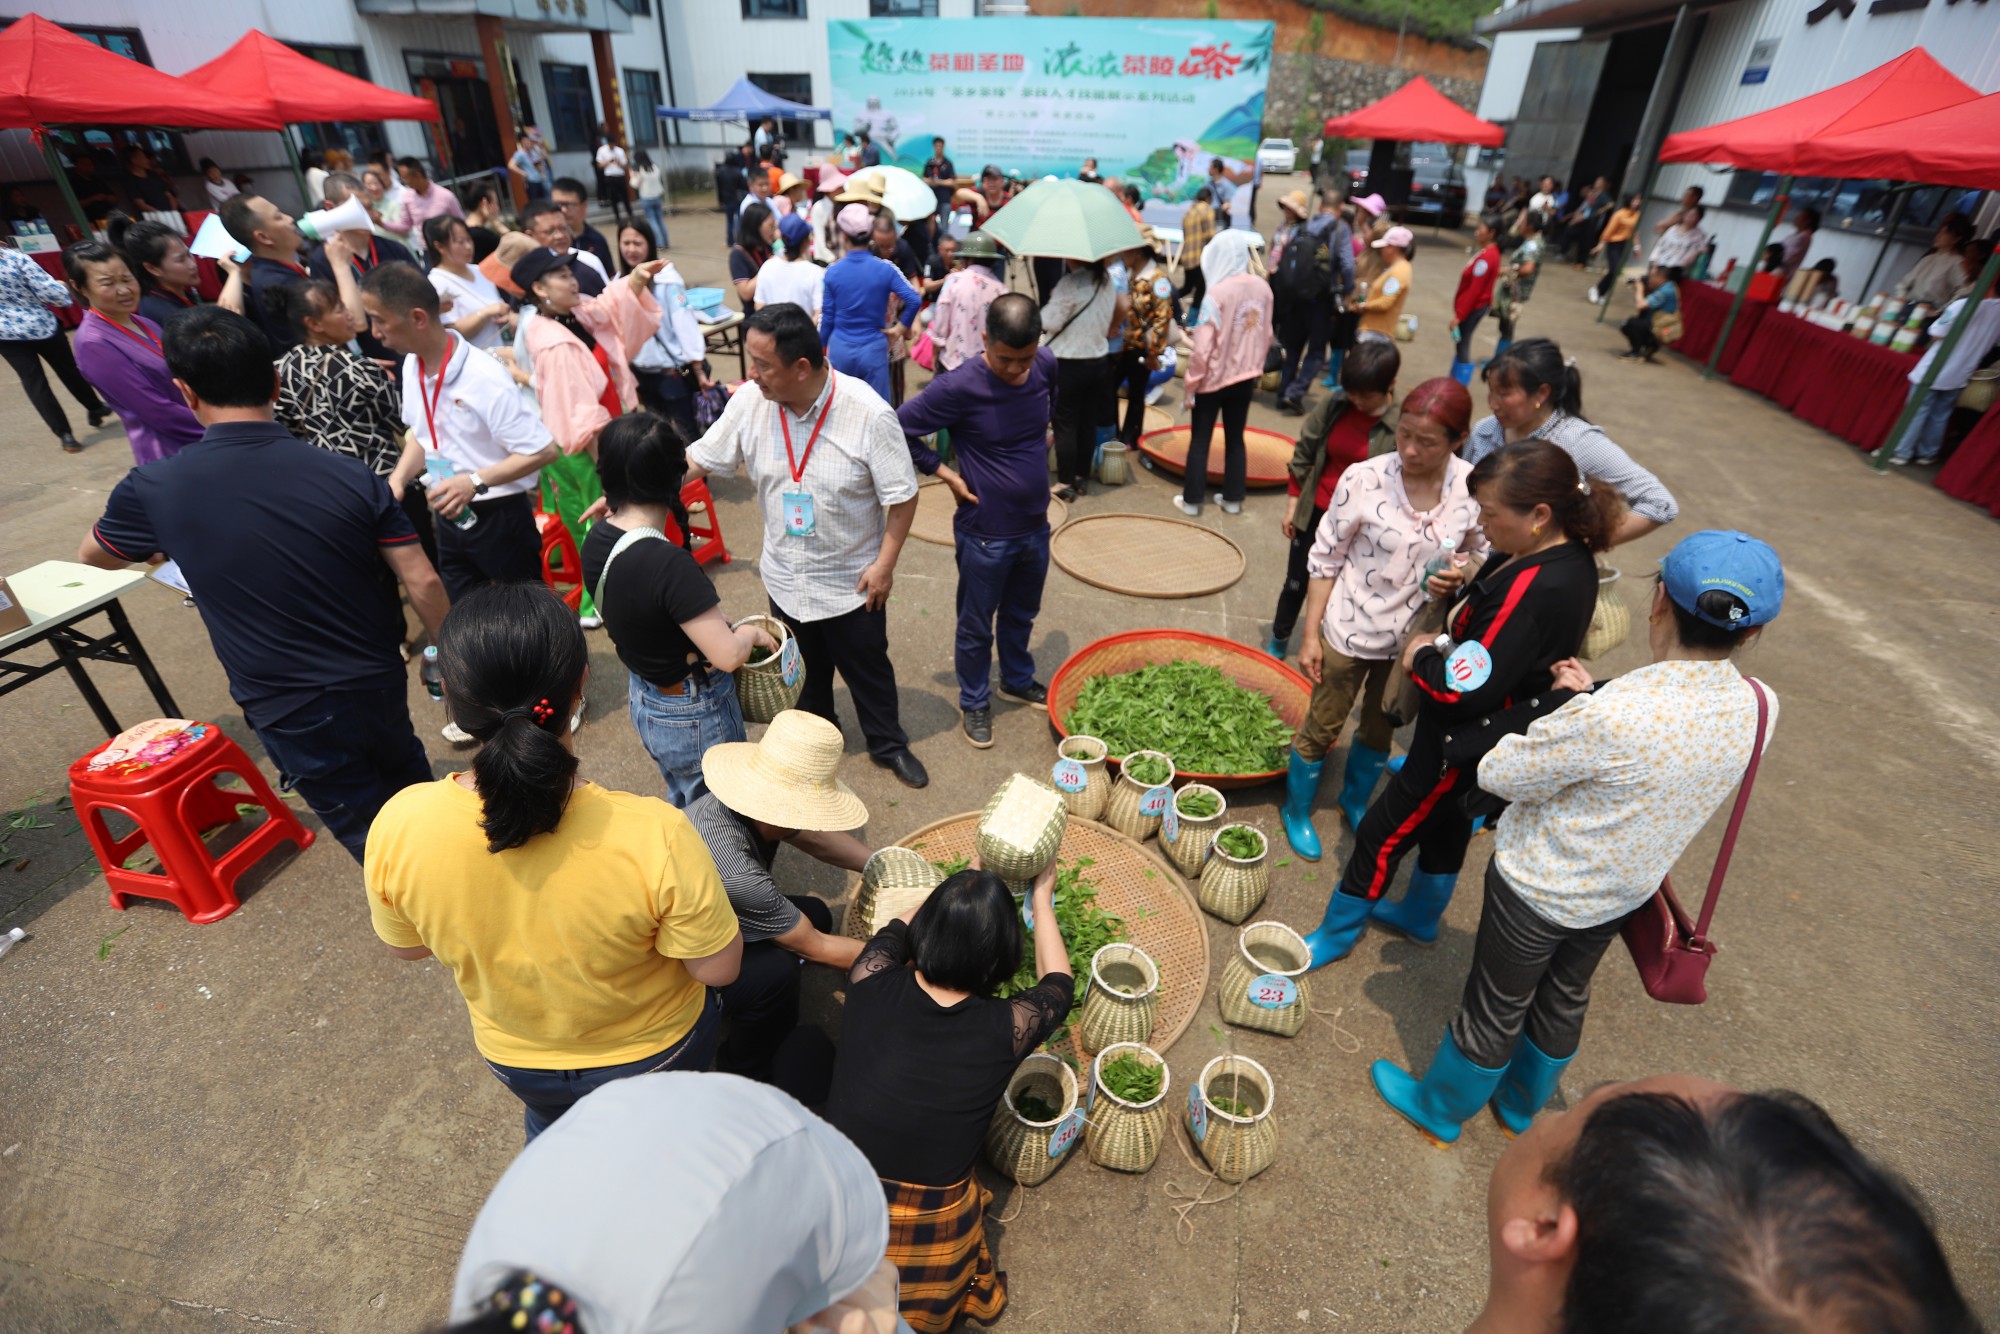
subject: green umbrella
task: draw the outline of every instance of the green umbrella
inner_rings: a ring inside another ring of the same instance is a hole
[[[1143,246],[1139,227],[1121,201],[1103,186],[1072,179],[1045,178],[1033,182],[985,223],[981,230],[1020,255],[1093,261]]]

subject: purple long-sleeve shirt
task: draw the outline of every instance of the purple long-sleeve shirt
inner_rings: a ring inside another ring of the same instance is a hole
[[[151,336],[151,345],[128,334],[92,311],[82,322],[74,339],[74,356],[81,372],[119,417],[125,427],[136,464],[143,465],[176,453],[184,446],[202,438],[204,431],[175,387],[161,351],[154,350],[162,338],[161,327],[142,316],[133,316],[133,322]]]
[[[1008,538],[1046,530],[1050,495],[1046,435],[1051,422],[1057,358],[1048,348],[1041,348],[1023,385],[1009,385],[992,372],[981,355],[933,378],[920,394],[904,403],[897,413],[916,468],[934,476],[942,461],[919,437],[947,428],[957,457],[956,467],[980,502],[976,505],[960,505],[954,516],[954,532],[971,537]]]

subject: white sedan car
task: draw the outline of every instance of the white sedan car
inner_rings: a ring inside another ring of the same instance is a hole
[[[1290,174],[1296,170],[1297,152],[1292,140],[1285,138],[1264,139],[1257,148],[1257,164],[1262,172],[1276,174]]]

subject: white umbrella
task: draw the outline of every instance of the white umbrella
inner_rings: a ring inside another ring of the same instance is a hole
[[[848,176],[849,183],[865,183],[881,195],[884,204],[894,215],[899,224],[908,224],[936,212],[937,200],[933,188],[912,172],[896,166],[878,166],[860,170]]]

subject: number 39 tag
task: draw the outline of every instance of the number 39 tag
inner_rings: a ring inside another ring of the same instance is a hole
[[[1261,1008],[1274,1009],[1285,1007],[1296,1003],[1299,995],[1295,979],[1278,974],[1265,974],[1254,979],[1248,984],[1247,995],[1251,1003]]]

